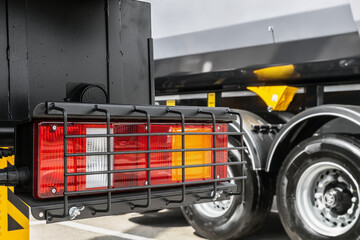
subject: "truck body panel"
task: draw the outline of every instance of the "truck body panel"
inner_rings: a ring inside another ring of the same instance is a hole
[[[107,98],[104,103],[125,104],[150,104],[151,100],[150,83],[150,70],[149,41],[151,37],[150,22],[150,5],[133,1],[69,1],[17,1],[0,1],[4,6],[1,11],[1,39],[0,43],[2,60],[1,69],[2,78],[1,85],[2,109],[10,107],[8,116],[2,116],[0,121],[16,121],[28,119],[31,115],[34,108],[40,103],[51,99],[55,101],[72,101],[72,92],[81,84],[100,86],[105,92]]]

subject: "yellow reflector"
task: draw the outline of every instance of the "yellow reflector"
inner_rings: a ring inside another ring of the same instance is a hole
[[[185,138],[185,149],[204,148],[212,148],[212,135],[186,135]],[[205,164],[212,163],[212,151],[195,151],[193,152],[185,152],[185,165],[190,165]],[[185,168],[185,178],[186,180],[206,178],[211,178],[211,167],[198,167],[196,168]],[[172,152],[172,166],[182,166],[182,152]],[[172,143],[173,149],[182,149],[182,136],[172,136]],[[172,181],[182,181],[182,169],[172,169]],[[185,129],[185,132],[212,132],[211,127],[203,128],[195,128]],[[173,128],[171,132],[181,132],[181,128]]]
[[[166,106],[175,106],[176,105],[176,101],[174,100],[167,100],[166,102]]]
[[[257,76],[258,80],[282,80],[289,79],[295,77],[299,74],[296,74],[294,65],[284,65],[280,66],[277,66],[264,68],[252,71]]]

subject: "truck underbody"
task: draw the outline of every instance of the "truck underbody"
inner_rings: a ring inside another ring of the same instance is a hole
[[[210,239],[237,239],[251,234],[258,230],[270,209],[274,194],[281,221],[291,239],[358,239],[357,230],[360,224],[359,181],[360,151],[359,147],[360,119],[359,96],[360,84],[360,40],[357,26],[354,22],[358,8],[353,8],[353,20],[349,6],[355,7],[350,1],[345,5],[278,17],[164,38],[155,41],[158,58],[155,63],[156,87],[156,102],[161,105],[225,106],[240,110],[244,123],[247,166],[247,184],[244,199],[246,204],[239,202],[236,197],[222,205],[226,210],[215,213],[216,201],[212,205],[205,203],[201,209],[194,206],[185,207],[183,212],[189,223],[203,236]],[[263,26],[269,26],[269,34],[273,35],[272,43],[265,35]],[[213,50],[207,46],[220,42],[221,49]],[[162,51],[170,46],[178,46],[172,51]],[[232,132],[238,130],[236,124],[230,124]],[[208,40],[206,44],[201,42],[205,35]],[[336,20],[336,26],[328,23]],[[261,33],[265,38],[257,38]]]
[[[169,99],[180,105],[207,105],[210,101],[210,95],[216,95],[216,106],[229,106],[234,109],[240,109],[244,121],[245,143],[248,147],[247,152],[251,169],[248,173],[247,188],[251,185],[256,189],[262,189],[259,195],[250,190],[245,193],[245,202],[252,204],[252,200],[256,197],[262,199],[255,204],[259,210],[242,213],[247,210],[228,211],[213,219],[229,219],[219,226],[209,227],[203,224],[206,220],[199,217],[195,220],[187,217],[190,224],[205,237],[215,239],[221,236],[225,239],[249,235],[258,229],[262,221],[244,225],[243,221],[258,217],[262,220],[269,211],[273,193],[277,196],[277,205],[284,228],[292,239],[318,239],[332,237],[344,239],[357,239],[356,227],[359,222],[359,199],[358,190],[359,183],[358,174],[360,153],[359,149],[360,111],[358,99],[360,66],[358,56],[338,59],[293,64],[253,66],[238,69],[215,72],[159,77],[156,82],[157,95],[156,99],[159,104],[166,104]],[[189,212],[194,215],[205,216],[211,211],[207,209],[201,212]],[[232,209],[232,205],[242,205],[233,201],[225,208]],[[250,176],[259,173],[264,177]],[[238,220],[231,220],[227,214],[232,216]],[[255,181],[249,179],[271,179]],[[289,74],[288,69],[292,69]]]

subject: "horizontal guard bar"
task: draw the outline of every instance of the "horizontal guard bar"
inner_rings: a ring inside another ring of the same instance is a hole
[[[216,166],[225,166],[240,165],[248,163],[246,161],[242,161],[240,162],[235,162],[217,163],[203,164],[179,166],[160,167],[152,168],[147,168],[127,169],[119,170],[101,171],[87,172],[67,173],[66,176],[75,176],[94,175],[100,174],[115,173],[124,173],[131,172],[152,171],[162,170],[177,169],[182,169],[203,167]]]
[[[106,189],[92,190],[84,191],[68,192],[64,192],[64,196],[73,196],[90,194],[99,193],[115,192],[120,191],[139,190],[143,190],[151,188],[152,188],[175,187],[185,185],[190,185],[203,184],[210,183],[227,181],[236,180],[244,180],[248,178],[245,176],[241,176],[239,177],[235,177],[218,179],[214,179],[198,181],[190,182],[182,182],[170,184],[156,185],[148,185],[144,186],[128,187],[120,188]]]
[[[184,133],[178,132],[180,133],[143,133],[123,134],[98,134],[78,135],[66,135],[65,138],[91,138],[110,137],[133,137],[146,136],[168,136],[197,135],[223,135],[240,136],[246,134],[243,132],[215,132],[217,133],[211,132],[205,132],[193,133],[195,132],[189,133]]]
[[[189,149],[172,149],[156,150],[152,150],[132,151],[112,152],[102,152],[82,153],[71,153],[65,154],[66,157],[70,157],[89,156],[110,155],[132,154],[156,153],[161,153],[186,152],[207,151],[213,151],[234,150],[244,150],[248,148],[246,147],[225,147],[221,148],[209,148]]]
[[[70,118],[87,118],[85,119],[104,117],[104,113],[93,111],[95,104],[67,102],[47,102],[45,103],[41,103],[34,108],[33,115],[34,118],[47,118],[62,117],[59,113],[52,110],[65,109]],[[112,119],[120,118],[127,119],[135,119],[133,118],[147,119],[141,112],[134,112],[134,108],[148,112],[152,118],[161,120],[178,119],[178,115],[171,116],[167,110],[168,106],[157,106],[153,105],[143,106],[108,104],[96,104],[99,109],[106,109],[110,115]],[[198,107],[188,106],[175,106],[171,109],[182,112],[187,120],[211,120],[211,118],[205,115],[201,116],[198,112]],[[231,122],[235,120],[235,116],[228,113],[230,108],[220,107],[215,108],[205,107],[201,107],[205,111],[211,111],[216,115],[216,119],[219,121]]]

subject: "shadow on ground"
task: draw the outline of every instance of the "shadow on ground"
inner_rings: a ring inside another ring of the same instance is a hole
[[[188,226],[187,222],[183,217],[180,209],[172,209],[167,211],[146,213],[141,216],[128,219],[136,224],[155,227],[165,228],[168,227],[177,227]],[[283,228],[281,222],[277,213],[270,213],[265,222],[263,227],[256,234],[242,239],[246,240],[288,240],[290,239]],[[200,237],[200,236],[193,232],[196,236]]]
[[[158,211],[144,213],[140,216],[134,217],[129,219],[129,221],[140,225],[158,227],[166,228],[167,227],[181,227],[188,226],[188,224],[181,212],[180,208],[173,208],[175,209],[170,209],[165,211],[161,211],[157,212]]]
[[[265,222],[262,228],[255,234],[245,238],[242,239],[244,240],[290,240],[290,239],[287,235],[283,227],[279,218],[278,214],[274,212],[270,213]]]
[[[182,214],[180,209],[172,209],[158,212],[150,212],[134,217],[133,217],[128,220],[139,225],[125,233],[127,233],[145,237],[155,238],[160,232],[164,231],[168,228],[179,227],[185,227],[189,226]],[[277,213],[270,213],[260,231],[253,235],[242,239],[243,240],[290,240],[283,228],[280,221],[279,217]],[[97,237],[91,240],[118,240],[121,238],[111,237],[107,237]],[[199,238],[200,236],[194,231],[194,238]]]

